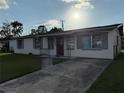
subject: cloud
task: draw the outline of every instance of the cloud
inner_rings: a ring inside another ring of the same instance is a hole
[[[53,19],[49,19],[51,20],[48,20],[44,22],[39,23],[36,25],[34,25],[34,28],[36,28],[41,25],[45,25],[47,28],[48,29],[50,30],[52,27],[60,27],[61,21],[62,20]]]
[[[56,26],[60,24],[60,21],[56,19],[52,19],[47,21],[43,24],[45,25],[54,26]]]
[[[93,9],[95,7],[91,4],[90,0],[61,0],[64,2],[68,3],[72,3],[72,6],[79,9],[84,8],[88,8]]]
[[[8,0],[0,0],[0,9],[8,9],[9,8],[9,4]]]
[[[73,2],[80,1],[78,0],[61,0],[68,3]]]

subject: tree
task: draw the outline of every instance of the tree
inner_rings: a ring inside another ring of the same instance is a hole
[[[9,22],[3,22],[0,32],[1,37],[10,37],[11,35],[11,27]]]
[[[48,32],[51,33],[55,33],[62,32],[64,31],[60,28],[55,27],[53,28]]]
[[[35,35],[36,34],[36,30],[35,29],[31,29],[31,35]]]
[[[12,31],[11,29],[13,36],[20,36],[22,34],[23,30],[23,24],[17,21],[13,21],[15,22],[11,22],[10,26],[11,24],[11,27]]]
[[[17,21],[15,21],[10,23],[8,22],[3,22],[0,32],[1,37],[8,38],[16,36],[20,36],[22,34],[23,30],[23,24]]]
[[[37,29],[31,29],[31,35],[38,35],[42,34],[47,33],[47,29],[46,26],[42,25],[40,25],[40,27],[39,25]]]
[[[47,33],[47,29],[46,26],[42,25],[40,27],[39,25],[37,30],[38,34],[42,34]]]

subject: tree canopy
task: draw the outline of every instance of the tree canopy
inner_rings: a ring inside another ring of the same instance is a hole
[[[19,36],[22,34],[23,30],[23,24],[22,23],[17,21],[12,21],[14,22],[3,22],[0,30],[0,36],[4,38],[7,38]]]
[[[44,25],[40,25],[40,27],[39,25],[37,29],[31,29],[31,35],[37,35],[47,33],[47,29]]]
[[[13,36],[17,36],[15,35],[20,36],[22,34],[23,30],[23,24],[17,21],[13,21],[15,22],[11,22],[10,26],[11,24],[11,29]]]
[[[64,31],[60,28],[55,27],[51,29],[48,33],[55,33],[62,32]]]

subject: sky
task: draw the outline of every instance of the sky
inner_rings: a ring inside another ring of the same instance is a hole
[[[60,27],[61,27],[61,20],[64,20],[64,29],[66,30],[83,28],[95,26],[105,25],[112,24],[120,23],[124,23],[124,0],[0,0],[0,25],[2,25],[2,22],[9,21],[17,20],[22,23],[23,23],[24,27],[24,35],[29,34],[32,28],[36,28],[38,25],[43,24],[47,25],[48,30],[49,29],[55,26]]]

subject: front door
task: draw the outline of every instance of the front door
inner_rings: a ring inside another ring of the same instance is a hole
[[[64,41],[63,37],[57,37],[56,40],[56,48],[57,56],[63,56],[64,54]]]

